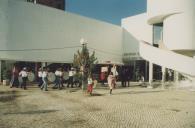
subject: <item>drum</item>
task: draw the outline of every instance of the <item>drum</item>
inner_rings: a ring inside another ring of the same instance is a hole
[[[93,82],[93,88],[96,88],[96,86],[98,82],[99,81],[95,80]]]
[[[54,73],[53,72],[49,72],[47,77],[48,81],[53,82],[55,81],[56,77]]]
[[[28,81],[33,82],[35,79],[35,74],[33,72],[29,72],[28,75]]]
[[[68,72],[64,72],[63,78],[64,80],[68,80],[69,78],[69,73]]]

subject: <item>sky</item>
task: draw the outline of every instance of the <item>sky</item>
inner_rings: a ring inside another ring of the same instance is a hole
[[[134,15],[136,15],[142,13],[146,11],[146,0],[66,0],[66,11],[71,12],[88,17],[100,20],[114,24],[119,25],[121,24],[121,19],[127,17]]]

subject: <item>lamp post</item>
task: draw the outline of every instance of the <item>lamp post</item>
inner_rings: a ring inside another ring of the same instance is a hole
[[[85,84],[88,84],[84,82],[87,81],[85,80],[86,78],[86,72],[85,74],[86,70],[85,67],[86,69],[86,61],[85,59],[84,61],[85,57],[82,57],[81,64],[82,64],[81,68],[82,74],[82,90],[85,90],[86,88]],[[85,51],[84,51],[86,47],[87,43],[86,39],[85,41],[83,37],[82,39],[81,37],[80,42],[82,46],[82,54],[81,52],[82,56],[85,56],[85,52],[84,54]]]

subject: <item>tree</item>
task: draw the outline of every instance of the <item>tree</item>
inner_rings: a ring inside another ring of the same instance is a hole
[[[87,81],[87,77],[92,74],[92,71],[95,65],[96,63],[97,65],[97,58],[95,56],[95,51],[92,51],[94,52],[90,55],[89,51],[86,44],[83,44],[83,46],[81,52],[78,50],[76,54],[74,54],[73,66],[80,70],[81,77],[78,78],[82,79],[82,89],[85,90],[86,90]]]

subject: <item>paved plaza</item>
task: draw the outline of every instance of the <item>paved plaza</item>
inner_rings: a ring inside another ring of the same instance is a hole
[[[107,87],[99,87],[94,90],[93,96],[90,96],[84,93],[79,89],[75,88],[59,90],[52,90],[50,86],[48,92],[44,92],[35,86],[28,87],[28,89],[24,90],[16,88],[10,88],[7,86],[0,85],[0,128],[195,128],[195,92],[183,89],[166,89],[162,90],[161,88],[149,89],[143,87],[137,86],[124,88],[118,87],[113,91],[113,95],[108,95],[109,91]]]

